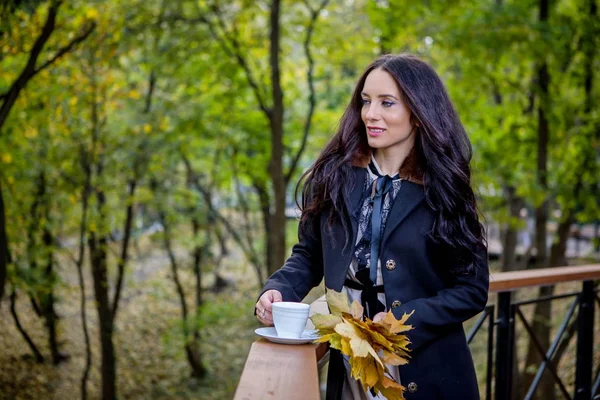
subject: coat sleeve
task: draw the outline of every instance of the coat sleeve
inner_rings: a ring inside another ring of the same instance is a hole
[[[463,322],[476,315],[486,307],[488,297],[489,279],[489,270],[487,258],[487,251],[484,247],[480,252],[480,258],[473,273],[469,275],[457,275],[450,277],[447,287],[441,290],[434,297],[414,299],[392,309],[394,315],[398,320],[406,313],[414,312],[412,316],[407,320],[407,324],[412,325],[414,329],[406,333],[411,342],[410,348],[414,352],[450,330],[462,325]]]
[[[293,246],[292,253],[281,268],[270,276],[261,291],[261,296],[265,291],[274,289],[280,291],[282,295],[283,301],[301,302],[311,289],[319,284],[323,277],[323,261],[320,230],[319,218],[315,218],[309,223],[303,232],[299,225],[298,232],[298,236],[299,242]]]

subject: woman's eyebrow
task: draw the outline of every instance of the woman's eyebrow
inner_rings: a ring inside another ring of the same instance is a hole
[[[376,97],[381,98],[385,98],[387,97],[392,98],[399,101],[399,99],[393,95],[389,94],[381,94]],[[361,95],[364,96],[370,97],[369,93],[361,92]]]

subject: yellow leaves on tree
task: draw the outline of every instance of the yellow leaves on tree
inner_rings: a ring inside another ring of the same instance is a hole
[[[9,164],[12,163],[13,159],[12,155],[7,153],[3,153],[1,158],[3,163],[5,164]]]
[[[98,19],[99,15],[98,10],[97,10],[94,8],[89,8],[85,11],[85,15],[88,19],[92,19],[93,20]]]
[[[350,305],[346,294],[327,289],[326,298],[331,314],[327,315],[315,314],[310,318],[321,336],[316,342],[328,342],[332,348],[339,350],[345,355],[349,357],[352,377],[361,383],[365,391],[373,389],[376,394],[381,392],[388,400],[403,400],[404,387],[389,377],[389,372],[385,364],[397,366],[407,364],[409,356],[407,347],[410,343],[409,338],[401,333],[413,329],[411,325],[406,325],[406,321],[412,314],[404,314],[400,320],[396,319],[390,310],[381,321],[375,323],[368,318],[363,318],[364,309],[361,304],[355,301]]]

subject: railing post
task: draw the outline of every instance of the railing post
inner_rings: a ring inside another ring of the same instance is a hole
[[[495,391],[495,400],[510,400],[512,392],[513,359],[514,333],[514,309],[511,303],[512,291],[498,292],[498,310],[496,348]]]
[[[488,323],[488,343],[487,356],[488,358],[486,376],[486,400],[492,400],[492,386],[493,378],[494,344],[495,315],[495,307],[491,306],[490,313]]]
[[[591,398],[591,392],[593,368],[593,350],[594,327],[594,290],[593,281],[584,281],[582,291],[581,299],[579,307],[577,327],[578,328],[577,337],[577,355],[576,368],[575,391],[574,400],[587,400]]]

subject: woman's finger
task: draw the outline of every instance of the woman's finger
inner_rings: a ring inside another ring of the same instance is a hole
[[[274,290],[272,294],[272,302],[282,302],[282,296],[280,292],[275,290]]]
[[[265,325],[269,326],[273,326],[272,316],[270,312],[266,310],[262,309],[264,310],[257,310],[257,317],[259,321]]]
[[[282,300],[282,296],[280,292],[276,290],[270,290],[266,292],[260,297],[259,302],[263,308],[267,310],[267,311],[271,311],[272,309],[272,303],[277,302],[281,302]]]

